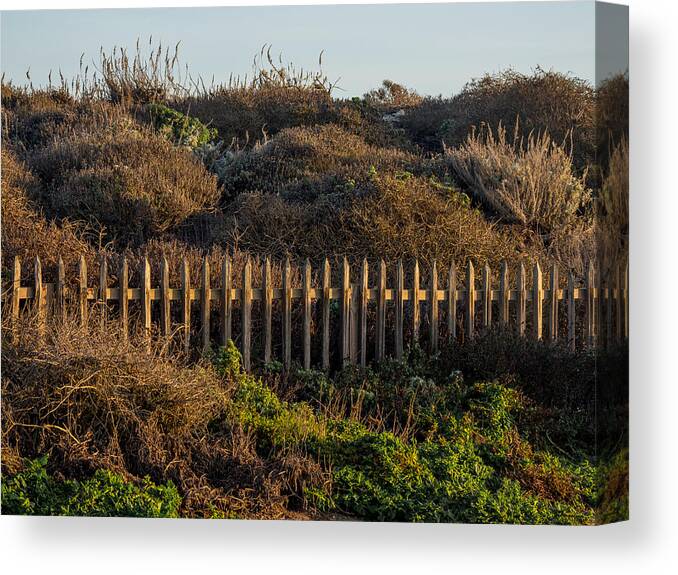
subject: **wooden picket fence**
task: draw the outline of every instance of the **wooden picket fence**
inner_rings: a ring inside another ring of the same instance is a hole
[[[497,325],[517,330],[520,335],[554,342],[564,337],[569,347],[608,345],[628,338],[628,265],[611,267],[604,277],[591,261],[581,281],[570,271],[562,279],[557,265],[550,268],[547,287],[539,263],[533,265],[531,287],[524,263],[517,264],[512,288],[508,262],[501,263],[497,286],[489,266],[483,266],[478,279],[472,261],[465,264],[464,282],[459,281],[455,263],[449,267],[445,286],[439,285],[439,274],[435,261],[429,271],[427,286],[421,286],[419,262],[412,262],[410,287],[405,286],[405,270],[402,260],[396,264],[394,285],[387,286],[387,264],[380,260],[375,284],[370,285],[369,264],[364,259],[352,282],[352,269],[345,258],[341,267],[341,285],[332,287],[330,263],[325,258],[318,287],[312,286],[312,268],[308,260],[301,268],[302,285],[293,287],[290,260],[283,262],[281,286],[274,286],[270,259],[263,263],[261,287],[252,286],[252,261],[247,259],[238,288],[233,281],[231,257],[223,258],[219,287],[210,284],[210,263],[207,257],[203,259],[200,286],[192,287],[188,261],[181,261],[181,286],[170,287],[170,266],[164,257],[160,264],[160,284],[153,288],[148,257],[141,264],[139,287],[130,287],[127,258],[121,258],[117,287],[109,286],[108,263],[100,261],[97,286],[88,286],[88,271],[84,257],[80,258],[76,283],[66,282],[64,263],[59,259],[56,283],[43,283],[41,260],[34,259],[33,285],[21,285],[21,260],[15,257],[8,295],[11,319],[17,323],[23,310],[32,310],[40,325],[49,317],[65,317],[67,306],[75,306],[81,322],[86,323],[91,302],[96,302],[105,313],[115,301],[126,338],[130,323],[129,302],[139,302],[141,327],[150,336],[152,329],[152,302],[159,302],[159,330],[165,337],[179,332],[187,352],[196,338],[205,351],[215,343],[223,346],[232,338],[234,303],[239,302],[240,325],[239,344],[246,371],[252,366],[252,303],[261,301],[263,338],[260,361],[272,361],[274,301],[280,304],[283,367],[288,368],[292,362],[292,300],[301,302],[301,352],[304,369],[316,364],[312,357],[311,335],[321,338],[320,367],[330,368],[331,303],[339,303],[338,353],[343,363],[366,364],[370,356],[379,361],[388,354],[400,359],[405,351],[404,333],[419,343],[422,318],[428,321],[428,350],[435,354],[441,345],[440,325],[447,326],[443,344],[452,346],[459,337],[472,339],[478,331]],[[217,303],[220,327],[218,343],[211,339],[212,301]],[[191,334],[193,301],[199,309],[199,332]],[[392,351],[387,351],[387,316],[393,317]],[[374,354],[368,348],[368,320],[374,320]],[[320,314],[319,330],[312,329],[313,303]],[[566,321],[559,321],[560,305],[563,309]],[[180,304],[172,316],[172,301]],[[180,310],[178,323],[172,320]]]

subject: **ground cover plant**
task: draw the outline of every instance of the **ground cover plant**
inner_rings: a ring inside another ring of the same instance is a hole
[[[457,96],[432,98],[389,80],[360,98],[342,99],[322,71],[304,71],[276,61],[263,49],[252,77],[209,86],[181,81],[177,52],[158,47],[148,59],[116,50],[101,54],[100,76],[37,89],[2,83],[2,280],[6,296],[14,257],[42,259],[44,281],[54,281],[59,256],[70,271],[83,255],[92,274],[106,257],[112,278],[124,254],[134,275],[144,257],[190,262],[195,286],[203,255],[208,254],[215,283],[224,254],[230,253],[238,278],[247,259],[274,258],[273,276],[279,279],[281,258],[341,261],[417,259],[424,265],[474,262],[498,268],[500,261],[556,263],[582,277],[587,261],[598,254],[617,259],[628,247],[628,140],[613,111],[628,89],[628,79],[619,76],[595,90],[577,78],[538,69],[531,76],[508,72],[471,81]],[[431,356],[415,345],[401,361],[389,358],[364,368],[336,365],[330,371],[283,369],[274,361],[245,374],[235,344],[187,353],[160,336],[149,346],[138,332],[125,339],[114,317],[81,325],[70,308],[64,323],[39,325],[28,309],[17,326],[3,304],[2,357],[2,513],[157,517],[338,519],[490,523],[591,524],[628,517],[627,346],[601,351],[531,340],[508,330],[487,330]],[[604,140],[610,152],[601,159],[597,142]],[[171,269],[172,286],[180,282],[179,269]]]

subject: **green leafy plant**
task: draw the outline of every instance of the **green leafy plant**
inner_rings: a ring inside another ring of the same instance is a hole
[[[210,143],[219,137],[216,129],[207,126],[197,118],[189,116],[160,103],[151,103],[146,106],[153,126],[175,144],[195,149]]]

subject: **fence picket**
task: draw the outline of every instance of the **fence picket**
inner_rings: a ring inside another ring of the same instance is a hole
[[[104,256],[100,259],[99,270],[99,278],[98,301],[100,308],[100,327],[102,331],[104,330],[107,316],[108,292],[108,269],[106,257]]]
[[[622,300],[624,319],[624,337],[627,338],[629,337],[629,265],[627,261],[626,265],[624,277],[623,294],[623,302]]]
[[[11,311],[12,325],[15,330],[18,329],[18,324],[20,313],[20,302],[21,280],[21,261],[19,257],[15,255],[12,272],[12,292]],[[16,332],[14,336],[17,336]]]
[[[543,331],[543,296],[542,271],[539,262],[536,262],[533,271],[533,327],[535,339],[540,340],[542,339]]]
[[[396,280],[395,313],[395,357],[400,360],[403,356],[404,346],[403,338],[404,308],[404,270],[402,260],[399,260],[397,267]]]
[[[518,335],[524,336],[526,328],[526,310],[527,294],[526,271],[523,261],[521,261],[519,268],[517,286],[518,292],[517,313]]]
[[[291,298],[292,293],[291,282],[291,271],[289,257],[286,258],[283,270],[282,287],[282,323],[283,345],[283,364],[286,370],[291,366]]]
[[[151,270],[148,258],[145,255],[142,264],[141,276],[142,290],[141,296],[142,300],[142,323],[145,337],[149,340],[151,331]]]
[[[120,320],[122,335],[124,341],[128,340],[129,328],[129,315],[128,311],[129,307],[129,271],[127,258],[123,256],[120,264],[119,277],[119,306]]]
[[[210,303],[211,288],[210,283],[210,265],[208,257],[205,255],[203,259],[200,296],[201,316],[202,349],[204,353],[210,349],[210,314],[211,310]]]
[[[271,265],[270,259],[266,256],[262,278],[263,300],[263,317],[264,339],[264,363],[268,363],[271,361],[272,347],[272,315],[273,287]]]
[[[488,329],[491,325],[492,306],[491,283],[491,268],[486,264],[483,269],[483,297],[482,301],[483,313],[483,328]]]
[[[466,281],[467,285],[466,296],[466,336],[468,340],[472,340],[474,338],[475,316],[475,275],[473,263],[470,259],[467,264],[467,276]]]
[[[325,370],[329,369],[330,351],[330,289],[331,273],[329,261],[325,257],[323,264],[322,291],[322,368]]]
[[[593,262],[590,261],[586,271],[585,281],[586,301],[586,307],[585,312],[586,316],[585,325],[585,334],[587,345],[592,346],[594,342],[594,326],[595,302],[593,293],[594,285],[594,271]]]
[[[575,280],[573,272],[570,271],[568,275],[567,300],[568,331],[568,346],[571,351],[575,350],[576,341],[575,328],[576,314],[575,301]]]
[[[360,282],[360,363],[363,368],[367,365],[367,321],[368,309],[369,287],[369,266],[366,258],[363,258]]]
[[[65,268],[63,260],[60,255],[58,260],[57,279],[55,289],[55,309],[56,315],[61,322],[65,321],[66,315],[66,298],[65,275]]]
[[[222,287],[220,293],[220,322],[221,344],[224,348],[232,338],[232,265],[230,256],[226,255],[222,262],[222,275],[221,279]]]
[[[84,326],[87,321],[87,282],[88,284],[87,265],[84,256],[81,256],[78,265],[78,281],[79,279],[77,296],[78,304],[78,317],[81,325]]]
[[[439,340],[439,316],[438,293],[438,279],[437,264],[434,259],[432,267],[430,282],[430,347],[432,353],[437,353]]]
[[[189,354],[190,346],[191,335],[190,331],[191,325],[191,289],[190,268],[188,260],[185,256],[182,261],[181,276],[181,302],[182,324],[181,328],[185,354]]]
[[[350,267],[347,259],[345,256],[343,260],[342,275],[341,306],[341,327],[340,346],[342,362],[343,363],[350,359],[350,271]]]
[[[310,369],[311,363],[311,316],[312,310],[311,287],[311,273],[312,275],[311,265],[307,257],[304,267],[303,290],[303,365],[306,370]]]
[[[377,317],[376,340],[375,357],[377,361],[383,360],[385,356],[385,330],[386,308],[386,264],[382,258],[380,262],[378,281],[377,302]]]
[[[36,255],[34,262],[34,298],[33,303],[37,329],[39,336],[44,335],[45,323],[45,311],[46,305],[45,288],[42,281],[42,268],[40,258]]]
[[[457,286],[456,265],[454,261],[450,265],[448,273],[448,290],[447,294],[448,298],[448,338],[450,343],[454,342],[456,338],[457,318]]]
[[[251,312],[252,302],[251,267],[251,259],[248,257],[243,269],[242,284],[241,319],[241,349],[243,366],[244,370],[249,371],[251,366]]]
[[[412,292],[412,296],[411,300],[413,329],[412,335],[413,339],[413,344],[415,345],[419,343],[420,320],[420,302],[419,298],[420,284],[420,279],[419,264],[417,259],[415,259],[413,273]]]
[[[169,264],[165,256],[163,256],[161,262],[161,275],[160,279],[161,297],[160,305],[161,317],[161,332],[163,336],[167,337],[171,334],[170,315],[170,277]]]
[[[507,261],[503,260],[501,265],[500,278],[499,309],[499,322],[501,326],[506,326],[509,322],[509,274]]]
[[[622,339],[623,328],[622,323],[622,297],[621,293],[622,289],[621,282],[621,267],[618,261],[615,267],[615,287],[614,285],[615,293],[615,333],[616,341],[620,342]]]
[[[558,297],[559,285],[559,270],[558,266],[555,262],[551,267],[550,282],[550,293],[549,316],[549,339],[555,342],[558,338],[558,315],[559,301]]]

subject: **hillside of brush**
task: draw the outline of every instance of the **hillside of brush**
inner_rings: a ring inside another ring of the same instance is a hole
[[[102,55],[98,75],[39,89],[2,83],[2,292],[15,255],[23,258],[26,282],[32,257],[40,256],[46,281],[52,281],[60,255],[70,277],[81,254],[95,275],[98,261],[127,255],[133,275],[142,257],[187,258],[195,275],[203,254],[211,257],[216,282],[222,255],[231,253],[237,275],[248,256],[320,263],[324,257],[430,263],[489,263],[495,270],[501,260],[554,263],[579,273],[601,249],[612,257],[625,250],[628,234],[628,130],[615,113],[627,97],[627,78],[614,78],[596,91],[577,78],[537,69],[531,76],[510,71],[470,81],[459,94],[448,98],[423,96],[390,80],[359,98],[342,98],[323,74],[278,64],[263,50],[251,79],[210,86],[178,82],[176,54],[159,48],[148,57],[117,51]],[[415,346],[404,361],[389,360],[367,369],[347,368],[331,374],[297,368],[283,375],[275,362],[245,375],[234,346],[187,358],[161,342],[150,349],[119,337],[113,321],[105,331],[67,321],[38,337],[29,317],[19,329],[2,319],[2,508],[5,513],[266,518],[298,518],[587,524],[624,518],[627,514],[626,349],[616,349],[603,356],[492,332],[429,359]]]

